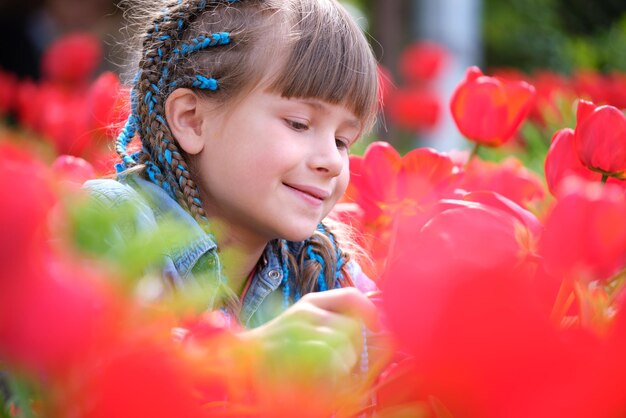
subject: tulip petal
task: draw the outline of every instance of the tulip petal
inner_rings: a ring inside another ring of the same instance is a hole
[[[402,165],[402,159],[398,152],[389,144],[380,140],[371,144],[365,152],[362,173],[364,182],[363,184],[364,192],[374,200],[380,202],[390,202],[397,201],[397,177]]]

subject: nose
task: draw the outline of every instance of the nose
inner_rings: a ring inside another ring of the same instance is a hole
[[[309,166],[314,170],[330,177],[337,177],[342,171],[345,164],[345,159],[341,150],[337,148],[336,140],[334,135],[327,135],[313,143],[309,160]]]

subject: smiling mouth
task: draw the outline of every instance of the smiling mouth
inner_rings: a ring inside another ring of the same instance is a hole
[[[288,183],[283,183],[285,186],[301,195],[301,196],[315,201],[320,203],[324,201],[325,199],[329,197],[329,193],[325,192],[324,190],[309,186],[296,185],[286,184]]]

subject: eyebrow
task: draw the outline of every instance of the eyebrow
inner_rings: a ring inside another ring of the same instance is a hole
[[[295,99],[303,104],[311,107],[319,111],[327,113],[332,113],[328,106],[324,103],[316,100],[302,99]],[[362,129],[362,124],[358,119],[354,119],[350,118],[351,119],[347,119],[346,124],[353,128],[358,129]]]

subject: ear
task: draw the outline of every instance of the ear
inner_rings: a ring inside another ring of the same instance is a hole
[[[192,155],[200,153],[205,145],[206,137],[202,129],[207,125],[202,123],[204,115],[202,99],[191,89],[183,88],[179,88],[170,93],[165,103],[165,114],[170,130],[180,146],[186,153]]]

